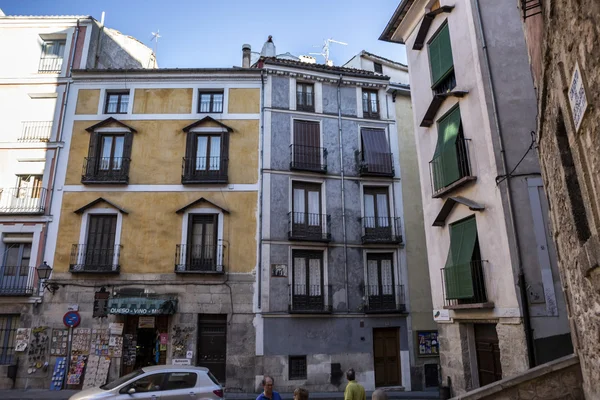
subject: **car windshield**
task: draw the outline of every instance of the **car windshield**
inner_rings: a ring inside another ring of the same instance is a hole
[[[134,378],[143,374],[145,372],[141,369],[137,369],[139,370],[134,371],[115,380],[102,386],[99,387],[102,389],[107,390],[111,390]]]

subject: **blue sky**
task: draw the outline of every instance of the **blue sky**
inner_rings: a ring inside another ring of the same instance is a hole
[[[278,53],[290,52],[296,55],[320,51],[316,46],[322,45],[324,39],[331,38],[348,43],[348,46],[331,44],[331,58],[336,65],[341,65],[363,49],[390,59],[406,63],[404,46],[379,41],[378,38],[398,4],[401,0],[303,0],[299,1],[279,0],[145,0],[106,0],[102,1],[80,0],[0,0],[0,7],[6,15],[90,15],[100,21],[102,10],[106,12],[105,25],[135,37],[147,45],[152,46],[151,33],[159,29],[162,36],[158,45],[158,61],[160,67],[228,67],[241,64],[241,45],[248,42],[254,51],[259,51],[269,35],[273,35]],[[317,56],[318,62],[323,62],[323,57]]]

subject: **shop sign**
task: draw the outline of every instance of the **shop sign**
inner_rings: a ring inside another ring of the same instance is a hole
[[[443,321],[450,321],[449,311],[447,310],[441,309],[439,310],[433,310],[433,313],[434,321],[438,322]]]
[[[191,365],[191,360],[189,359],[172,359],[172,365],[182,366],[187,365]]]
[[[124,324],[125,323],[109,323],[109,330],[111,335],[121,335],[123,334]]]
[[[588,103],[586,89],[586,83],[583,76],[578,62],[577,62],[570,81],[568,95],[571,110],[576,132],[578,132],[585,113],[588,107]]]
[[[108,303],[108,310],[110,314],[133,315],[157,315],[174,314],[176,311],[177,303],[176,299],[139,298],[138,298],[111,298]]]
[[[155,326],[155,317],[148,317],[140,316],[138,322],[138,328],[154,328]]]

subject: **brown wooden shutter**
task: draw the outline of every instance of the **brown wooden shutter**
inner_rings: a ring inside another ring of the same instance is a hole
[[[391,172],[391,156],[385,132],[383,129],[363,128],[361,131],[363,157],[363,161],[367,163],[369,171],[372,172],[386,173]]]
[[[294,163],[301,166],[317,168],[321,165],[321,151],[319,122],[311,121],[294,120],[294,131],[293,135],[294,151]]]

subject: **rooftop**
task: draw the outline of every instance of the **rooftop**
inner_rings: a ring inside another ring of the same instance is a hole
[[[402,0],[396,9],[392,17],[389,21],[381,35],[380,34],[379,40],[391,42],[396,42],[392,38],[398,27],[406,15],[408,11],[415,1],[416,0]],[[399,42],[403,44],[403,42]]]
[[[357,77],[382,80],[389,80],[389,76],[383,76],[379,74],[375,74],[374,72],[352,68],[334,66],[330,66],[323,64],[311,64],[299,61],[267,57],[265,58],[261,58],[257,64],[264,63],[264,64],[285,66],[305,69],[306,70],[334,73]]]

